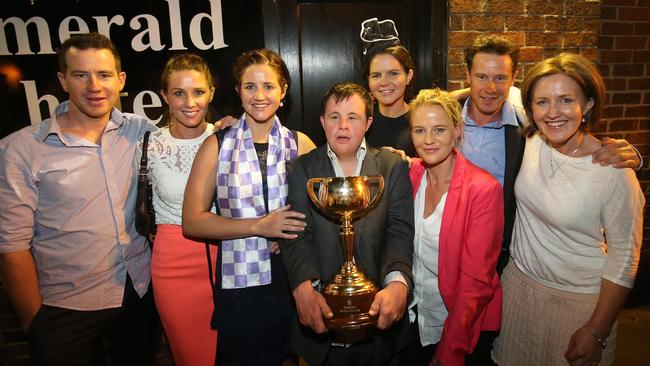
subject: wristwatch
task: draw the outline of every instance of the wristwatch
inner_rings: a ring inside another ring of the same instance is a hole
[[[311,284],[314,289],[319,292],[322,292],[322,290],[324,286],[323,282],[319,279],[317,278],[315,278],[311,280]]]

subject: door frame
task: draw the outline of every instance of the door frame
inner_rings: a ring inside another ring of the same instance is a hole
[[[447,89],[447,64],[448,2],[444,0],[368,0],[363,3],[401,3],[406,2],[409,31],[404,42],[415,57],[414,61],[416,69],[416,83],[421,89],[436,86]],[[305,124],[302,97],[302,86],[298,81],[298,75],[302,75],[302,66],[300,62],[300,45],[299,22],[297,8],[301,3],[335,2],[346,3],[355,3],[353,0],[344,1],[336,0],[321,1],[315,0],[308,1],[294,0],[262,0],[262,7],[264,26],[264,35],[265,47],[275,51],[282,57],[295,81],[289,91],[290,101],[288,108],[284,109],[285,114],[281,120],[286,121],[288,127],[301,130]]]

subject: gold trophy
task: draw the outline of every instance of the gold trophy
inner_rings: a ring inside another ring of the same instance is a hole
[[[334,341],[349,344],[364,340],[372,336],[377,320],[377,316],[370,316],[368,312],[379,287],[361,271],[357,267],[353,258],[354,242],[354,234],[352,220],[367,213],[379,202],[383,192],[384,181],[382,176],[352,176],[346,177],[313,178],[308,180],[307,187],[308,193],[312,201],[323,213],[332,218],[341,221],[340,236],[344,262],[338,274],[323,288],[322,293],[333,312],[333,317],[325,320],[325,324],[333,333]],[[377,186],[375,195],[371,199],[371,188],[373,184]],[[316,195],[314,185],[320,185]]]

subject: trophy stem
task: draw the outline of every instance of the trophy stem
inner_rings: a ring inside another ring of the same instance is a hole
[[[340,237],[344,258],[344,262],[343,266],[345,270],[345,272],[350,273],[348,270],[353,271],[354,263],[353,259],[354,241],[354,233],[353,226],[351,223],[351,219],[347,217],[343,217],[342,222],[340,229]]]

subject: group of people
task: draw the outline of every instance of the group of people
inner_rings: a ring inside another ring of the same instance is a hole
[[[58,79],[71,100],[61,104],[51,118],[0,140],[0,271],[2,282],[26,332],[34,362],[42,365],[147,364],[151,362],[157,309],[176,365],[277,365],[301,358],[311,365],[560,365],[608,365],[613,362],[617,315],[634,280],[640,252],[644,198],[633,170],[641,164],[639,154],[624,140],[596,139],[588,130],[599,121],[605,99],[603,82],[595,66],[583,57],[567,53],[541,61],[523,78],[521,100],[508,96],[516,78],[518,49],[499,36],[480,36],[466,51],[468,90],[450,93],[437,89],[423,89],[411,101],[408,94],[415,71],[411,55],[396,38],[368,43],[363,63],[369,89],[352,82],[337,83],[323,94],[320,120],[328,143],[318,148],[305,134],[284,127],[277,116],[292,80],[280,55],[264,48],[245,52],[235,61],[233,72],[244,113],[227,127],[211,125],[208,109],[216,88],[206,60],[195,54],[176,54],[169,59],[161,75],[161,95],[169,107],[165,125],[157,128],[143,118],[115,109],[125,77],[116,48],[106,37],[91,33],[71,37],[60,46]],[[337,273],[344,259],[339,246],[339,226],[310,202],[306,182],[312,177],[382,175],[385,192],[371,212],[355,222],[355,263],[380,287],[369,309],[379,328],[372,337],[352,344],[335,342],[323,321],[334,314],[319,289]],[[157,228],[152,248],[135,230],[134,217],[138,155],[147,153]],[[143,132],[152,130],[146,151],[141,150]]]

